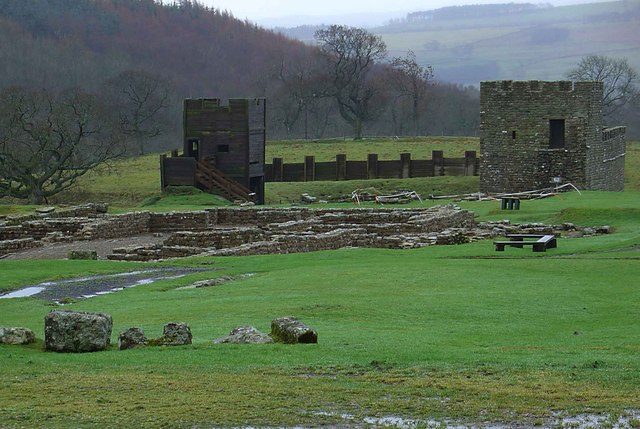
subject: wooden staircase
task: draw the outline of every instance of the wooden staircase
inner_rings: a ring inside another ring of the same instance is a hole
[[[252,193],[249,189],[225,175],[224,173],[209,163],[201,161],[197,161],[196,166],[196,181],[205,191],[219,195],[231,201],[240,200],[254,202],[256,193]]]

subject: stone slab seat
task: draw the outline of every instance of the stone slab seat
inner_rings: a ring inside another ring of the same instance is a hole
[[[496,251],[504,251],[506,246],[522,248],[526,245],[530,245],[533,246],[533,252],[546,252],[546,249],[557,248],[557,240],[555,235],[522,234],[514,234],[506,236],[512,240],[508,241],[494,241]],[[526,238],[537,238],[537,240],[523,240]]]

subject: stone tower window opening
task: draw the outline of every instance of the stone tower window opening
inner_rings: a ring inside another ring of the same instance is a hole
[[[565,119],[549,119],[549,131],[550,129],[549,138],[549,147],[552,149],[561,149],[565,147]]]
[[[229,151],[229,145],[224,144],[222,145],[218,145],[217,148],[217,152],[226,153],[230,152]]]
[[[198,159],[199,157],[199,139],[189,139],[187,144],[188,154],[191,157]]]

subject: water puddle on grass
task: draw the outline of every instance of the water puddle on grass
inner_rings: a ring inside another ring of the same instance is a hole
[[[161,280],[177,279],[196,272],[206,271],[205,269],[187,268],[160,268],[130,272],[77,278],[51,282],[47,282],[23,288],[0,296],[0,299],[5,299],[29,297],[35,297],[55,302],[63,301],[69,298],[74,299],[85,299],[116,292],[129,288],[151,284]]]
[[[29,297],[37,294],[45,290],[45,287],[39,287],[33,286],[35,287],[29,287],[16,291],[4,295],[0,295],[0,299],[11,298],[18,298]]]
[[[591,414],[582,414],[574,416],[563,416],[558,413],[552,417],[545,419],[543,424],[522,422],[500,423],[483,422],[477,423],[467,423],[453,420],[419,419],[406,418],[398,416],[370,417],[358,418],[354,415],[325,412],[316,412],[311,414],[318,416],[338,417],[345,422],[339,427],[376,427],[406,429],[430,428],[437,429],[501,429],[526,428],[544,429],[549,428],[592,429],[604,427],[616,429],[631,429],[639,427],[640,419],[640,410],[627,410],[623,415],[619,416]]]

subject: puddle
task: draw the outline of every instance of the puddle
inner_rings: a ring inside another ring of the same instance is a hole
[[[413,419],[396,416],[374,417],[365,417],[359,420],[355,415],[324,412],[324,411],[312,413],[317,416],[323,416],[338,417],[344,421],[343,427],[367,428],[372,427],[407,429],[427,428],[440,429],[498,429],[531,428],[541,429],[552,428],[581,429],[594,429],[604,427],[616,429],[629,429],[636,428],[640,417],[640,410],[627,410],[623,415],[619,416],[592,414],[582,414],[574,416],[564,416],[558,413],[547,419],[541,424],[533,424],[526,422],[512,422],[508,423],[496,422],[483,422],[469,423],[451,420],[421,419]]]
[[[184,268],[161,268],[114,274],[93,276],[43,283],[23,288],[0,296],[0,299],[5,299],[29,297],[34,297],[55,302],[68,298],[79,299],[86,299],[120,291],[129,288],[150,284],[162,280],[178,279],[194,272],[206,271],[206,269]]]
[[[29,287],[16,291],[4,295],[0,295],[0,299],[13,298],[18,298],[29,297],[37,294],[45,290],[45,287],[32,286],[34,287]]]

